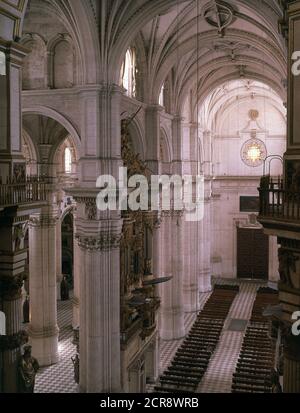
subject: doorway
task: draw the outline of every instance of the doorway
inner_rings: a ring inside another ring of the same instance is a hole
[[[73,216],[71,212],[67,213],[62,222],[61,227],[62,254],[62,273],[66,276],[68,283],[70,289],[73,289],[73,237],[74,239],[73,232]]]
[[[257,228],[237,228],[237,277],[243,279],[253,279],[268,280],[269,258],[269,237],[263,233],[263,229]]]

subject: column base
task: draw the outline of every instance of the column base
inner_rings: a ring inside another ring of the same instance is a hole
[[[160,338],[164,340],[175,340],[184,338],[186,334],[185,328],[184,317],[184,313],[178,314],[177,314],[172,311],[171,314],[162,312],[161,317]]]
[[[61,299],[61,284],[63,277],[63,276],[61,273],[59,276],[58,274],[56,279],[57,285],[57,301],[60,301]]]
[[[49,366],[58,363],[59,359],[58,344],[58,333],[59,331],[57,327],[52,329],[56,332],[51,334],[45,331],[36,331],[30,328],[28,329],[29,337],[29,342],[32,347],[32,354],[38,361],[41,367]]]
[[[184,299],[184,311],[187,313],[191,313],[199,311],[200,307],[199,300],[199,295],[198,286],[194,287],[196,288],[188,288],[184,289],[183,295]]]
[[[211,275],[211,271],[210,269],[206,271],[200,273],[199,278],[199,292],[201,293],[205,293],[213,291],[212,290]]]
[[[74,297],[72,301],[73,307],[72,327],[73,329],[77,328],[80,324],[80,320],[79,305],[79,299],[76,297]]]

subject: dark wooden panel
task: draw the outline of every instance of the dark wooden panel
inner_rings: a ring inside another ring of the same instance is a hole
[[[269,239],[263,232],[263,230],[258,229],[238,228],[237,233],[237,274],[238,278],[264,279],[268,279],[268,268],[269,246]]]
[[[257,196],[240,196],[240,212],[259,212],[259,197]]]
[[[253,242],[253,234],[252,230],[242,229],[244,228],[238,228],[237,239],[237,272],[238,278],[250,278],[251,276],[252,262],[252,258],[251,249]]]
[[[253,245],[253,270],[254,278],[263,279],[268,279],[269,255],[269,237],[264,234],[263,230],[254,230]]]

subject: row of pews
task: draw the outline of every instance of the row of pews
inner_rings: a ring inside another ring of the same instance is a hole
[[[233,376],[232,389],[232,393],[270,393],[272,388],[272,376],[274,371],[275,357],[275,342],[271,339],[270,334],[269,323],[263,315],[264,309],[269,305],[274,305],[278,304],[278,296],[277,292],[271,289],[263,287],[259,289],[254,303],[250,322],[245,335],[241,351],[235,372]]]
[[[233,301],[239,290],[239,286],[216,285],[212,293],[203,309],[199,314],[188,335],[177,351],[170,365],[159,379],[159,385],[154,387],[155,392],[164,393],[195,393],[207,369],[210,359],[216,348],[226,319]]]

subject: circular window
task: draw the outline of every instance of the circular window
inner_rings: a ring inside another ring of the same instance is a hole
[[[260,140],[255,138],[253,138],[244,143],[244,144],[242,148],[241,155],[241,157],[244,163],[248,166],[253,167],[257,167],[263,164],[263,163],[267,156],[267,152],[265,144]]]

